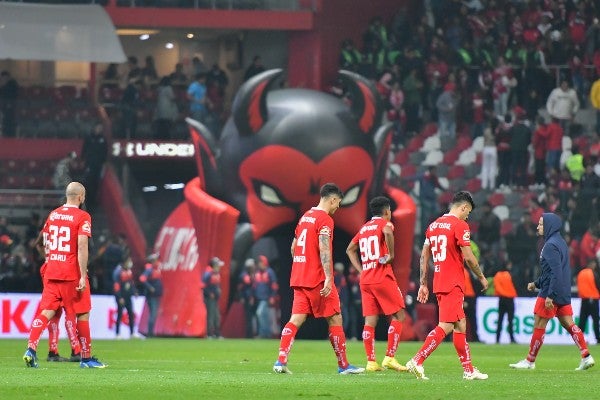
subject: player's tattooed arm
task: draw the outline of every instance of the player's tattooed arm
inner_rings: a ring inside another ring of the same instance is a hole
[[[420,258],[420,285],[427,286],[428,278],[429,261],[431,255],[429,243],[425,243],[423,246]]]
[[[332,261],[330,240],[329,236],[325,235],[319,235],[319,247],[321,263],[323,268],[326,279],[331,277],[332,273],[331,262]]]

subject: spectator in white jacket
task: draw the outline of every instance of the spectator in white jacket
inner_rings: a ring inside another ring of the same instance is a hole
[[[562,79],[559,87],[554,89],[549,96],[547,100],[546,108],[551,117],[558,119],[566,135],[570,134],[570,127],[571,123],[579,109],[580,105],[576,91],[569,87],[569,83],[566,79]]]

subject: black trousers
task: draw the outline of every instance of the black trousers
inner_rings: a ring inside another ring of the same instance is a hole
[[[599,311],[599,299],[587,299],[581,298],[581,307],[579,320],[578,327],[583,331],[585,331],[588,317],[592,316],[592,323],[593,329],[597,342],[600,343],[600,334]]]
[[[508,331],[510,338],[511,342],[515,342],[514,335],[513,326],[513,322],[515,311],[514,298],[503,297],[499,297],[498,314],[498,320],[496,336],[496,343],[499,343],[499,341],[503,325],[504,316],[507,315],[508,323]]]

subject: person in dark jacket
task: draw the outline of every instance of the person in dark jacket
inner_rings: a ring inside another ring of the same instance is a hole
[[[140,282],[144,288],[146,301],[149,312],[148,316],[147,337],[155,337],[155,327],[160,301],[163,294],[163,286],[161,276],[161,266],[158,253],[154,253],[149,255],[142,274],[139,279]]]
[[[538,236],[544,236],[544,243],[540,257],[541,274],[535,282],[528,283],[527,287],[529,291],[539,290],[534,310],[534,331],[530,343],[529,353],[527,358],[509,365],[513,369],[534,369],[536,356],[543,344],[547,322],[556,316],[561,324],[571,335],[576,345],[579,349],[582,357],[579,366],[575,370],[579,371],[588,369],[594,366],[595,362],[589,351],[582,330],[573,322],[573,311],[571,305],[571,269],[569,263],[569,252],[567,244],[561,235],[562,221],[555,213],[545,213],[540,217],[537,229]]]
[[[204,286],[203,292],[207,315],[207,336],[210,338],[222,338],[220,330],[221,323],[220,312],[218,306],[218,302],[221,295],[221,280],[220,269],[224,266],[224,262],[219,257],[212,257],[203,274],[202,279]]]

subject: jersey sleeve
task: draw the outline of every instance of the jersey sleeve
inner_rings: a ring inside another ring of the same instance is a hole
[[[324,218],[319,221],[318,231],[318,235],[324,235],[330,238],[332,237],[333,233],[333,219],[329,218]]]
[[[464,247],[470,246],[470,229],[468,225],[465,221],[460,220],[455,226],[454,232],[456,241],[459,246]]]
[[[91,237],[92,233],[91,218],[89,214],[88,213],[84,213],[81,219],[81,222],[78,231],[78,235],[84,235],[88,237]]]

